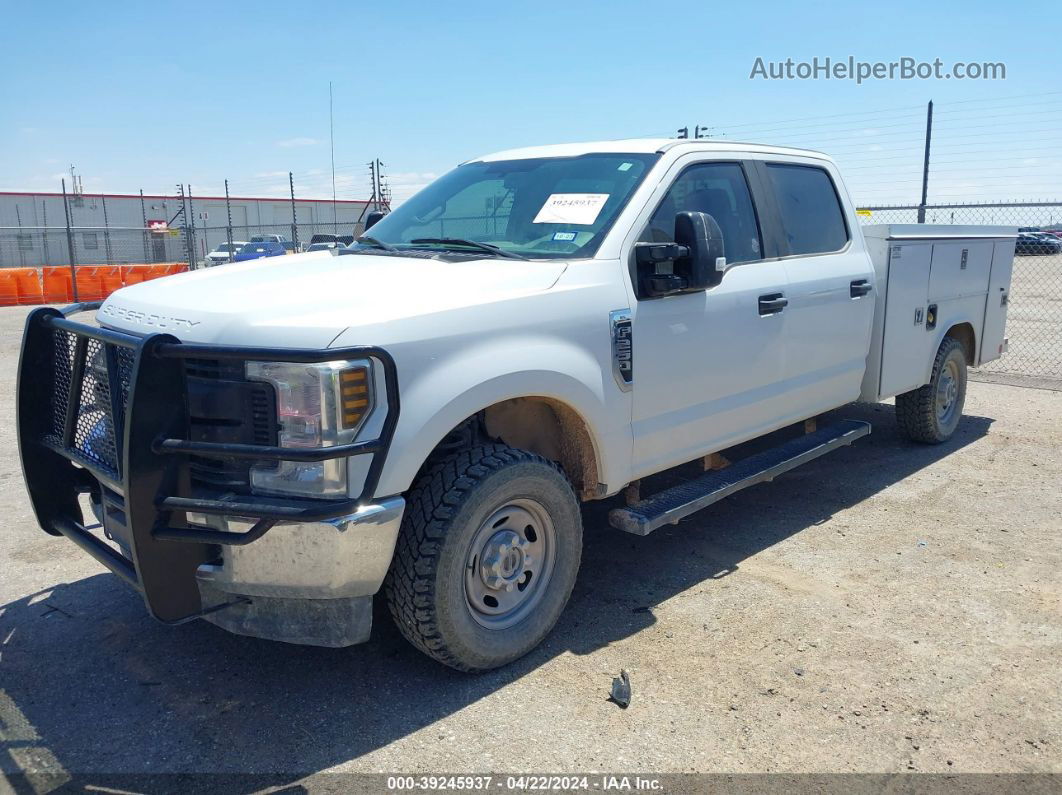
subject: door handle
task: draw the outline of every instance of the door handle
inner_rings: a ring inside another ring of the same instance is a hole
[[[856,298],[864,296],[871,292],[873,286],[865,279],[858,280],[855,280],[850,283],[850,295],[852,298]]]
[[[788,305],[788,301],[782,293],[772,293],[774,294],[763,295],[758,298],[758,308],[760,316],[776,314],[782,311]]]

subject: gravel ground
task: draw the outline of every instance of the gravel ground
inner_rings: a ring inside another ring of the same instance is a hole
[[[556,631],[537,652],[503,670],[480,676],[462,675],[436,665],[407,646],[380,610],[371,643],[344,650],[303,648],[233,636],[201,621],[172,629],[150,620],[139,597],[68,542],[37,529],[22,485],[14,435],[14,378],[24,309],[0,309],[0,501],[10,519],[0,537],[0,732],[0,771],[33,770],[38,777],[167,771],[278,772],[287,775],[320,771],[569,771],[1062,772],[1062,614],[1062,488],[1062,392],[971,382],[965,418],[954,440],[940,447],[915,446],[899,438],[891,405],[852,405],[835,414],[874,422],[871,437],[645,538],[629,537],[607,527],[608,502],[585,507],[585,560],[574,596]],[[634,700],[626,711],[606,700],[612,676],[629,670]]]

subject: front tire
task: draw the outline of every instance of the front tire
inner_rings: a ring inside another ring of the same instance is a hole
[[[392,564],[384,586],[389,608],[401,632],[418,649],[450,667],[469,672],[490,670],[518,659],[539,644],[555,625],[572,592],[581,559],[582,529],[578,501],[566,477],[556,464],[532,453],[493,443],[463,451],[430,468],[410,493]]]
[[[896,417],[901,432],[914,441],[931,444],[939,444],[949,439],[955,431],[962,416],[967,386],[967,368],[965,352],[961,343],[955,338],[946,337],[938,350],[929,384],[896,397]]]

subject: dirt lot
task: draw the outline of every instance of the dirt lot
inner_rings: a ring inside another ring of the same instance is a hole
[[[67,541],[46,536],[35,526],[22,485],[14,436],[14,379],[23,309],[0,309],[0,501],[7,518],[0,544],[0,768],[59,781],[65,775],[160,771],[274,771],[288,776],[319,771],[811,771],[1062,772],[1062,543],[1062,392],[971,382],[966,417],[955,439],[940,447],[915,446],[897,436],[892,406],[851,405],[836,415],[874,421],[872,437],[646,538],[627,537],[607,527],[608,503],[587,506],[585,560],[575,593],[561,624],[542,648],[509,668],[482,676],[462,675],[436,665],[407,646],[379,611],[372,642],[346,650],[302,648],[232,636],[202,621],[171,629],[148,618],[140,598]],[[630,670],[634,702],[625,712],[606,700],[611,679],[622,667]]]

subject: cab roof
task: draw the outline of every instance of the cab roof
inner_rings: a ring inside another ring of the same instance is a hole
[[[795,155],[827,160],[832,160],[829,156],[813,150],[725,140],[650,138],[640,138],[528,147],[502,151],[469,160],[465,162],[485,162],[550,157],[571,157],[595,153],[621,153],[642,154],[661,153],[676,149],[691,152],[727,152],[740,151],[764,154]]]

